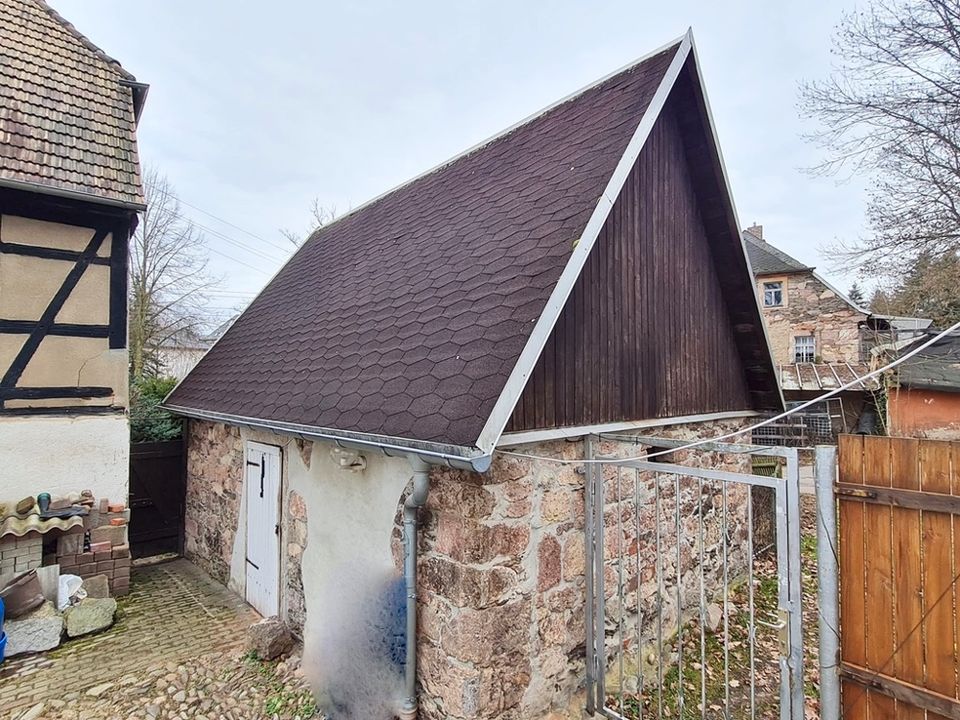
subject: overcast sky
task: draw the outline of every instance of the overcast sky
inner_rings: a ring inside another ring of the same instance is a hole
[[[208,229],[212,267],[226,278],[211,310],[221,314],[259,290],[290,252],[278,228],[303,229],[312,198],[341,211],[379,194],[676,37],[692,26],[741,224],[763,223],[766,238],[806,263],[815,265],[844,290],[853,279],[830,267],[821,250],[832,241],[856,239],[863,229],[863,193],[860,184],[813,177],[802,171],[818,161],[818,150],[805,142],[796,108],[798,82],[824,76],[830,68],[830,35],[848,2],[784,3],[761,0],[715,3],[675,0],[668,2],[469,2],[460,0],[389,2],[230,2],[95,0],[51,0],[58,11],[151,88],[139,129],[141,159],[160,168],[172,181],[192,218]]]

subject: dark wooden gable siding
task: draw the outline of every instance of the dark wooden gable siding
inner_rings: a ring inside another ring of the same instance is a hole
[[[655,125],[610,214],[507,426],[512,431],[672,417],[751,408],[751,399],[724,296],[688,166],[687,155],[675,101],[672,97]]]

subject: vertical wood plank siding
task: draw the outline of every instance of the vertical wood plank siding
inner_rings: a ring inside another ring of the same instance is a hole
[[[671,100],[660,117],[623,188],[506,428],[512,431],[646,419],[751,408],[751,401],[729,316],[687,162],[682,131],[677,120],[675,104]]]

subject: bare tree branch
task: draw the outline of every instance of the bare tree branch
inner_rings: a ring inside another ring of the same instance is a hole
[[[895,278],[918,266],[922,257],[927,264],[956,255],[960,247],[960,0],[873,0],[866,9],[845,15],[835,34],[833,54],[837,61],[830,77],[801,86],[800,112],[820,125],[810,138],[825,151],[825,159],[812,170],[819,173],[867,176],[870,181],[867,211],[868,233],[863,240],[837,248],[839,263],[848,268],[853,263],[862,274]]]
[[[197,334],[206,318],[207,292],[218,283],[208,272],[208,255],[204,237],[182,211],[175,191],[167,179],[154,168],[148,168],[144,175],[144,188],[147,205],[130,245],[129,336],[131,371],[135,379],[159,373],[158,349],[165,341],[182,334]]]

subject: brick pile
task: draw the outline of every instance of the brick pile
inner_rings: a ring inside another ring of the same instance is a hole
[[[82,527],[78,527],[58,537],[55,563],[59,563],[61,573],[77,575],[84,579],[104,574],[108,579],[111,596],[126,595],[129,591],[131,559],[128,537],[129,510],[122,504],[108,504],[105,500],[101,500],[99,507],[91,510]]]
[[[39,568],[42,563],[42,537],[35,533],[29,533],[22,537],[7,537],[0,540],[0,576],[5,576],[9,574],[17,574]]]

